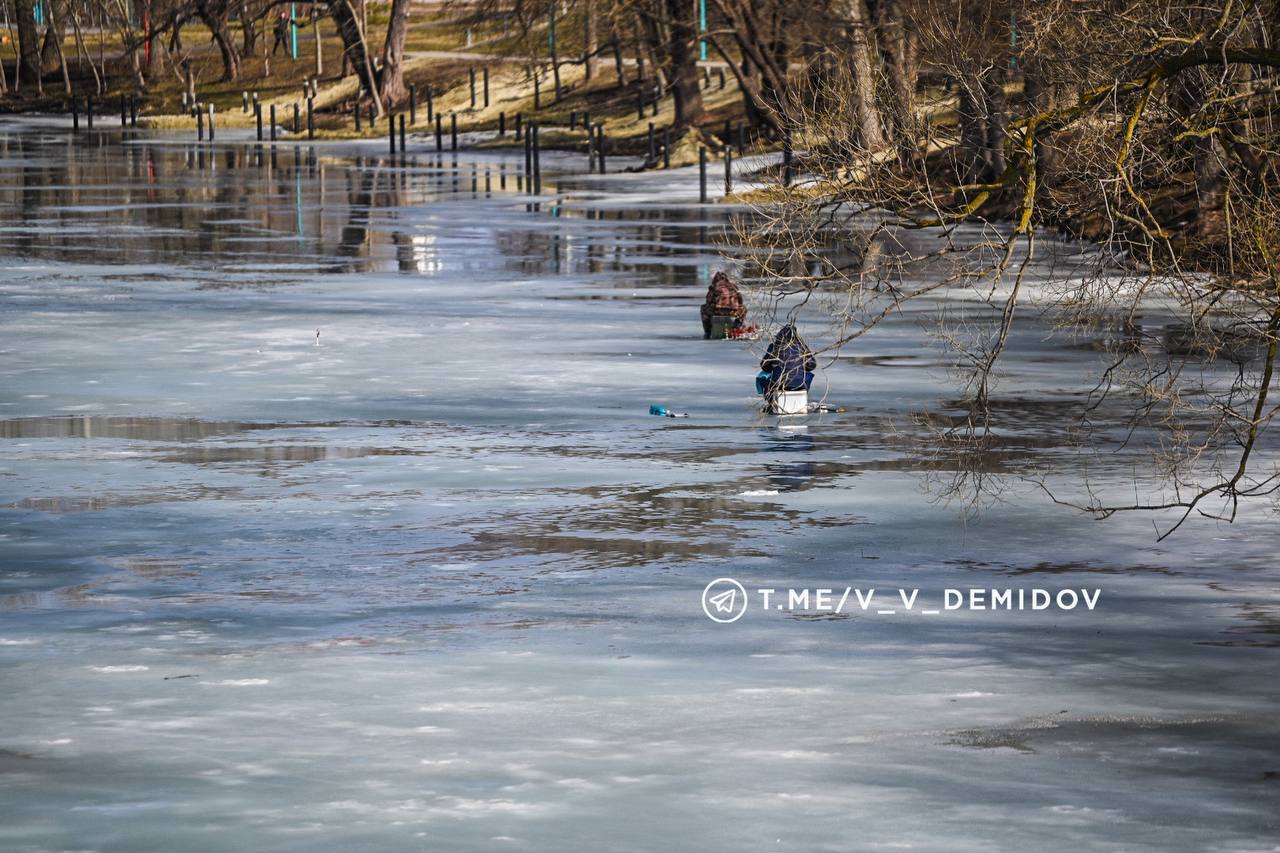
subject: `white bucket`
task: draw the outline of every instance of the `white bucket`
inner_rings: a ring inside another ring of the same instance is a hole
[[[773,395],[769,407],[769,413],[777,415],[800,415],[808,413],[808,392],[804,389],[792,391],[780,391]]]

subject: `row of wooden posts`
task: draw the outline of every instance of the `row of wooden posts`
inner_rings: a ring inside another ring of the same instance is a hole
[[[540,144],[537,123],[524,121],[523,113],[516,112],[514,119],[514,139],[524,139],[527,185],[536,193],[541,193]],[[603,123],[592,123],[589,111],[571,111],[569,118],[569,129],[581,127],[587,132],[586,150],[589,171],[606,173],[606,147]],[[389,149],[392,155],[407,151],[407,127],[417,124],[417,87],[409,86],[409,115],[391,113],[387,115]],[[215,110],[212,104],[204,105],[195,100],[189,104],[186,94],[182,99],[197,122],[197,138],[203,142],[207,130],[209,142],[215,139]],[[650,122],[647,135],[648,161],[655,164],[660,150],[664,168],[670,168],[671,139],[669,126],[662,128],[660,145],[654,123]],[[242,111],[254,113],[257,141],[264,141],[263,107],[256,92],[242,92]],[[723,135],[725,193],[732,192],[733,126],[726,121]],[[435,111],[433,90],[429,86],[426,91],[427,121],[435,123],[435,151],[443,152],[443,114]],[[309,79],[304,85],[308,140],[315,139],[315,85]],[[121,127],[137,127],[137,99],[123,94],[120,98]],[[707,150],[699,148],[700,201],[707,202]],[[789,185],[792,177],[792,153],[789,134],[784,143],[784,183]],[[451,112],[449,118],[450,151],[458,151],[457,113]],[[276,142],[278,125],[276,104],[269,105],[269,139]],[[296,134],[301,132],[301,110],[298,101],[292,104],[292,131]],[[739,156],[746,150],[746,127],[738,124],[736,140]],[[85,97],[85,112],[88,129],[93,129],[94,105],[92,97]],[[79,131],[80,112],[78,99],[71,98],[73,130]],[[489,106],[489,68],[483,67],[483,104]],[[470,71],[470,94],[473,109],[477,102],[476,73],[473,67]],[[498,115],[498,136],[506,136],[506,111]],[[356,131],[362,131],[362,114],[357,104],[353,112]],[[643,119],[645,104],[642,93],[638,93],[638,115]],[[376,123],[376,113],[370,105],[367,118],[371,129]],[[704,85],[710,85],[710,71],[704,68]],[[719,68],[720,82],[724,86],[724,70]],[[655,116],[658,104],[656,96],[652,102]],[[535,106],[537,92],[535,75]]]

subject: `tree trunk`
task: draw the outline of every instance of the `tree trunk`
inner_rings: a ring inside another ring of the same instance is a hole
[[[238,49],[230,35],[227,22],[229,15],[228,4],[223,0],[197,0],[195,7],[197,13],[210,32],[213,40],[219,51],[223,66],[222,81],[233,81],[238,79],[240,57]]]
[[[593,79],[596,73],[598,61],[596,55],[599,48],[596,29],[596,18],[592,2],[587,2],[584,8],[585,19],[584,24],[584,69],[585,79],[588,83]]]
[[[359,17],[350,0],[328,0],[328,7],[344,46],[344,57],[351,65],[359,79],[361,87],[374,102],[379,115],[383,114],[382,102],[379,96],[380,89],[373,71],[371,59]]]
[[[379,92],[383,102],[389,106],[402,101],[407,98],[408,93],[404,81],[404,47],[408,26],[409,0],[393,0],[384,47],[384,63],[381,71]]]
[[[242,32],[242,56],[250,57],[255,55],[258,35],[256,22],[247,2],[242,2],[240,8],[240,20]]]
[[[40,41],[35,22],[33,0],[14,0],[15,14],[18,33],[19,50],[18,77],[21,82],[34,88],[37,95],[42,95],[41,78],[41,62]]]
[[[668,46],[672,72],[672,86],[675,102],[675,127],[683,129],[695,123],[702,117],[704,110],[694,47],[697,31],[693,4],[682,0],[666,0],[666,10],[668,15],[670,35]]]
[[[864,0],[849,0],[846,10],[849,31],[854,105],[861,142],[868,152],[880,151],[886,145],[880,113],[876,100],[876,78],[872,58],[872,45],[875,37],[871,30],[869,16]]]
[[[65,16],[67,12],[67,5],[64,0],[47,0],[46,10],[49,24],[46,28],[41,49],[41,64],[43,73],[51,73],[60,70],[61,43],[65,36]]]
[[[616,69],[618,85],[621,87],[626,87],[628,81],[625,69],[625,65],[620,41],[615,34],[612,44],[612,50]]]

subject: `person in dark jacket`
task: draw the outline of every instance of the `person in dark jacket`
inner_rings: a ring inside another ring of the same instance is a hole
[[[781,328],[768,348],[761,362],[762,393],[769,395],[784,391],[808,390],[813,380],[813,372],[816,368],[816,357],[799,336],[793,324],[788,323]]]
[[[283,48],[287,55],[291,55],[290,36],[290,27],[291,21],[285,12],[281,11],[278,16],[274,26],[274,41],[270,56],[275,56],[277,50]]]
[[[740,328],[747,315],[747,310],[739,290],[724,271],[717,271],[708,289],[701,311],[701,319],[704,330],[704,338],[710,338],[712,329],[712,317],[717,316],[726,316],[734,318],[734,328]]]

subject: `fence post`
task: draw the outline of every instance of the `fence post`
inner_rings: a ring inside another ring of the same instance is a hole
[[[307,103],[307,118],[308,140],[314,140],[315,136],[314,109],[313,99],[308,96]]]
[[[406,150],[406,118],[404,114],[400,114],[399,119],[400,145],[400,152],[403,156]]]
[[[70,105],[73,121],[73,133],[78,133],[80,124],[79,117],[79,106],[77,97],[73,95],[70,101]]]
[[[416,125],[417,92],[415,84],[410,84],[409,89],[409,121],[410,125]]]
[[[483,76],[483,106],[487,109],[490,105],[490,70],[487,64],[482,70]]]
[[[732,164],[733,156],[731,148],[726,148],[725,153],[724,170],[725,196],[732,194]]]
[[[255,122],[256,128],[256,139],[259,143],[263,141],[263,128],[262,111],[260,102],[255,101],[254,104]]]
[[[394,157],[396,150],[396,123],[394,113],[388,112],[388,134],[390,154]]]
[[[450,112],[450,118],[451,126],[450,130],[451,136],[451,151],[457,152],[458,144],[457,119],[456,112]]]
[[[211,102],[208,107],[208,134],[210,143],[214,141],[215,129],[215,106]]]
[[[470,107],[473,111],[476,106],[476,75],[474,67],[470,67],[469,70]]]
[[[663,128],[663,165],[664,169],[670,169],[670,125]]]
[[[506,132],[505,123],[505,111],[501,111],[499,114],[498,125],[500,137],[504,137]]]
[[[271,103],[270,108],[270,139],[273,143],[277,138],[277,128],[276,105]]]
[[[436,148],[437,152],[442,152],[442,121],[443,117],[441,113],[436,113],[434,117],[435,119],[435,134]]]

